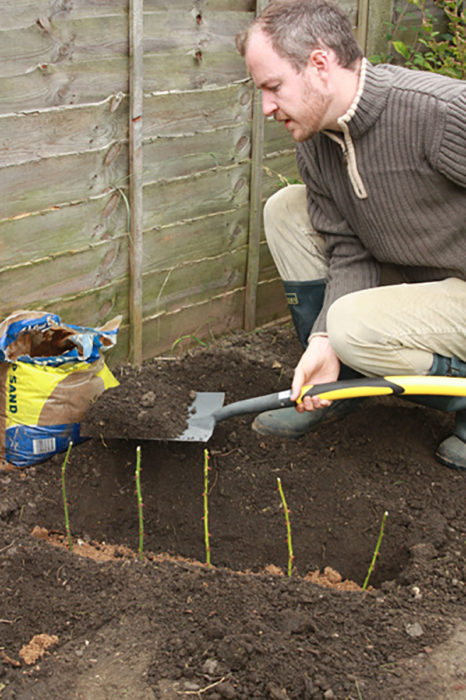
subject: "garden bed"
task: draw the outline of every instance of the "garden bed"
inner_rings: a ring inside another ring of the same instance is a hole
[[[73,551],[67,547],[61,479],[63,454],[33,468],[0,471],[0,533],[2,604],[0,615],[0,698],[73,698],[84,700],[174,698],[311,699],[465,698],[466,680],[463,669],[466,628],[464,620],[464,475],[439,465],[433,457],[436,444],[452,430],[453,416],[390,397],[369,400],[369,407],[296,442],[260,437],[251,431],[252,416],[237,417],[218,424],[208,444],[151,440],[106,439],[104,418],[100,417],[102,434],[72,449],[65,473]],[[228,402],[288,388],[300,351],[291,328],[277,326],[251,334],[241,333],[173,358],[158,358],[137,370],[120,366],[114,374],[137,389],[125,403],[129,426],[141,424],[150,407],[160,406],[160,417],[182,417],[195,391],[224,391]],[[144,504],[144,560],[138,558],[139,528],[135,483],[136,447],[141,444],[141,482]],[[209,454],[209,523],[212,567],[206,567],[203,512],[205,448]],[[284,514],[277,486],[280,477],[290,510],[294,556],[292,577],[286,576],[288,555]],[[362,590],[385,510],[389,514],[369,590]],[[110,389],[98,400],[117,417]]]

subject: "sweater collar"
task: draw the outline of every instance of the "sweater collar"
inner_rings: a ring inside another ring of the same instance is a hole
[[[387,99],[390,74],[386,71],[377,70],[364,58],[361,65],[361,71],[357,91],[354,99],[347,112],[338,119],[338,124],[341,130],[340,132],[325,130],[324,134],[340,146],[344,154],[349,178],[355,194],[361,201],[369,196],[364,182],[358,169],[355,144],[360,137],[373,126],[384,108]]]
[[[385,107],[389,92],[389,88],[392,77],[389,71],[374,67],[370,63],[366,58],[363,58],[359,83],[357,93],[351,105],[345,114],[337,120],[340,125],[347,124],[353,139],[357,139],[370,129],[377,120]]]

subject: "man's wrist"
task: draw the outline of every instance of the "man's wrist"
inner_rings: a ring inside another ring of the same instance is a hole
[[[328,339],[328,334],[325,332],[314,332],[313,334],[312,332],[308,338],[308,346],[314,338],[320,337]]]

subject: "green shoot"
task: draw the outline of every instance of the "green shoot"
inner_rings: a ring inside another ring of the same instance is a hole
[[[288,576],[292,576],[292,570],[294,557],[293,552],[292,544],[291,527],[289,515],[290,514],[282,487],[281,480],[278,476],[277,478],[278,490],[280,494],[284,510],[286,525],[287,534],[288,554]]]
[[[278,187],[285,187],[294,184],[302,184],[302,180],[284,175],[267,167],[268,166],[262,166],[265,173],[270,177],[276,177],[278,180]]]
[[[176,339],[172,345],[171,348],[170,352],[173,353],[173,352],[178,345],[185,340],[193,340],[197,343],[203,347],[207,347],[207,344],[203,341],[193,334],[186,334]]]
[[[141,447],[138,445],[136,452],[136,470],[135,472],[136,488],[138,507],[139,525],[139,537],[138,556],[141,561],[143,560],[144,536],[144,523],[143,508],[144,506],[142,498],[142,493],[140,476],[141,470]]]
[[[64,460],[62,466],[61,474],[62,486],[62,494],[64,507],[65,523],[65,528],[68,540],[68,545],[71,553],[73,548],[69,519],[68,504],[67,500],[66,491],[66,467],[71,449],[73,445],[72,441],[70,441],[68,446]]]
[[[204,533],[206,556],[206,562],[209,567],[211,566],[210,549],[210,537],[208,519],[208,494],[209,482],[208,478],[209,464],[209,454],[207,448],[204,451],[204,488],[203,497],[204,513],[203,517],[204,523]]]
[[[385,523],[388,515],[388,511],[385,511],[382,520],[381,524],[378,538],[371,562],[365,579],[363,584],[362,591],[366,590],[370,577],[375,566],[375,564],[379,551],[384,532]]]

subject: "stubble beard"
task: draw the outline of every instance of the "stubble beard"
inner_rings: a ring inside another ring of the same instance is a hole
[[[291,131],[293,139],[297,142],[302,142],[311,138],[317,133],[325,128],[325,117],[330,100],[326,94],[308,85],[305,90],[303,96],[303,106],[308,108],[309,117],[302,121],[296,122],[300,128]]]

